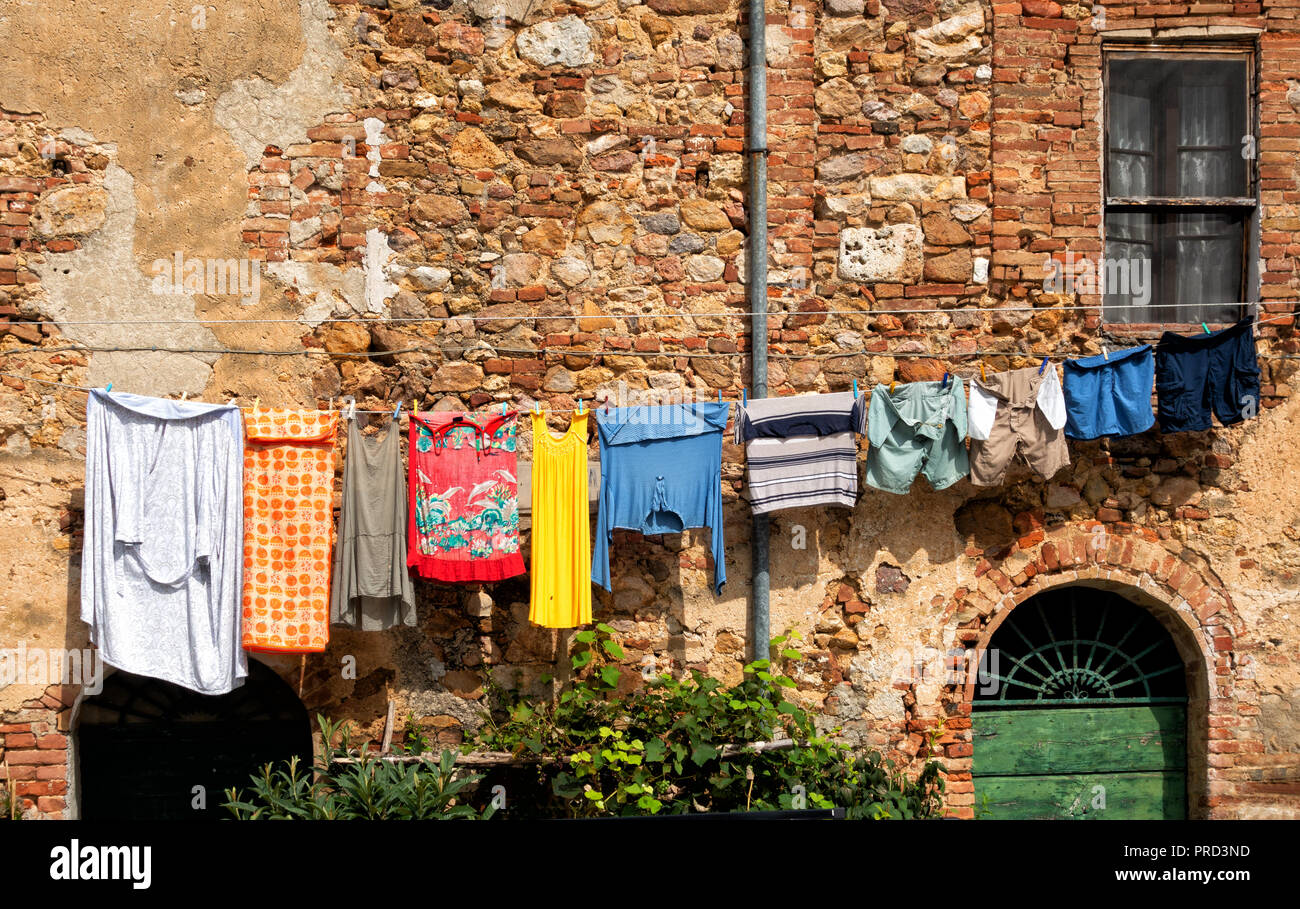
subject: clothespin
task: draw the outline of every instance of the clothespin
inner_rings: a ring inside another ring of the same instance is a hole
[[[895,381],[891,381],[890,385],[889,392],[892,395],[895,389],[896,383]]]
[[[1101,347],[1104,359],[1108,361],[1109,359],[1109,353],[1107,345],[1102,345]]]
[[[260,396],[254,398],[253,409],[255,416],[258,415],[260,406]]]
[[[942,381],[941,388],[946,390],[950,377],[950,373],[945,371]]]
[[[855,399],[859,396],[858,383],[856,379],[853,379],[852,385],[853,395]]]
[[[105,388],[106,393],[107,392],[111,391],[112,387],[112,383],[108,383]]]
[[[577,414],[581,416],[584,412],[584,400],[579,397],[577,405]]]
[[[342,399],[348,404],[347,410],[345,412],[345,419],[354,419],[355,417],[356,402],[354,396],[348,396]]]
[[[1049,357],[1045,356],[1044,357],[1041,364],[1039,370],[1039,375],[1042,375],[1046,368],[1049,362]]]
[[[721,404],[723,403],[722,394],[721,390],[719,390],[718,393],[718,403]]]
[[[400,412],[403,405],[403,401],[399,399],[397,405],[393,411],[392,418],[394,421],[398,421],[400,418]]]
[[[185,402],[187,398],[187,392],[183,391],[180,400],[181,402]]]
[[[742,388],[742,406],[747,406],[747,388]],[[855,386],[856,388],[856,381]]]
[[[980,366],[980,370],[981,380],[987,382],[987,377],[985,368],[985,364],[981,361]]]
[[[1202,324],[1203,329],[1206,334],[1210,334],[1211,333],[1206,322],[1203,321]]]
[[[508,402],[503,400],[502,405],[502,415],[504,416],[508,414]]]
[[[334,412],[334,397],[329,398],[328,412]]]
[[[534,400],[534,406],[533,411],[536,416],[541,414],[540,406],[540,402]]]

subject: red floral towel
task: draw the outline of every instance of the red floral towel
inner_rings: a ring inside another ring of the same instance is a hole
[[[407,564],[425,578],[451,582],[496,581],[523,573],[526,568],[519,550],[517,496],[516,413],[431,412],[411,415],[409,434],[409,523]]]

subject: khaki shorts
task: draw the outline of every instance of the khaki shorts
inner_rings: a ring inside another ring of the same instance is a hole
[[[980,395],[984,413],[994,406],[991,427],[987,431],[987,439],[972,438],[970,452],[970,480],[976,486],[1000,485],[1010,464],[1018,451],[1026,463],[1046,480],[1069,463],[1068,445],[1064,433],[1064,404],[1062,399],[1059,412],[1061,428],[1054,428],[1049,413],[1056,417],[1056,399],[1060,392],[1054,366],[1041,373],[1038,367],[1030,367],[992,375],[985,382],[975,378],[971,382],[972,397],[971,412],[973,418],[979,409],[975,398]],[[1046,382],[1055,384],[1055,388],[1040,388]]]

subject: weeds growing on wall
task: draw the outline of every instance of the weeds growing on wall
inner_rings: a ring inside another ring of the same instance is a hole
[[[22,820],[22,815],[18,808],[18,800],[11,796],[10,790],[4,787],[0,787],[0,821],[7,820]]]
[[[876,752],[857,753],[817,732],[812,715],[783,695],[796,684],[777,667],[802,658],[798,651],[785,648],[789,637],[774,639],[771,658],[746,665],[742,681],[730,687],[697,671],[680,680],[666,674],[631,692],[620,692],[622,650],[608,625],[578,633],[571,661],[575,677],[554,703],[539,705],[509,698],[498,688],[490,689],[499,703],[469,747],[510,752],[536,762],[538,805],[513,800],[512,812],[569,817],[839,807],[851,818],[923,818],[939,814],[944,783],[938,763],[928,761],[915,779],[908,777]],[[786,741],[791,747],[755,750],[746,743]]]

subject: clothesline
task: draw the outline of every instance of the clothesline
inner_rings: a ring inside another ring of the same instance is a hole
[[[87,393],[99,388],[96,386],[85,386],[72,383],[46,379],[9,372],[0,372],[0,376],[47,385],[61,387],[66,390]],[[343,414],[392,415],[397,405],[392,409],[377,410],[373,409],[352,408],[348,406],[319,408],[317,412],[331,412]],[[547,413],[570,413],[577,412],[577,408],[555,408],[547,407],[543,410]],[[489,413],[509,402],[497,402],[480,412]],[[593,406],[583,408],[587,413],[598,407],[605,406],[603,402],[598,402],[592,397]],[[531,411],[531,407],[521,407],[517,412]],[[731,399],[724,396],[725,401],[739,402],[740,398]],[[409,416],[409,411],[403,410],[399,416]],[[209,403],[196,398],[191,400],[200,403]],[[532,399],[527,399],[531,405]],[[230,402],[235,403],[237,398]]]
[[[97,388],[4,372],[0,372],[0,377],[7,377],[54,386],[60,386],[67,390],[86,393]],[[395,408],[371,409],[340,407],[317,408],[316,412],[362,415],[392,416],[394,412]],[[592,397],[590,405],[583,408],[583,412],[591,413],[610,409],[608,403]],[[558,408],[543,405],[543,414],[571,414],[579,412],[577,408]],[[533,399],[524,398],[514,412],[523,415],[530,413]],[[472,413],[481,414],[490,414],[499,410],[503,402],[496,402]],[[721,399],[722,403],[742,404],[745,397],[724,394]],[[717,395],[708,397],[702,396],[695,400],[699,403],[718,403]],[[1300,359],[1300,355],[1279,355],[1271,358],[1260,355],[1259,359]],[[689,403],[681,401],[649,401],[652,406],[662,403],[666,406]],[[409,418],[409,410],[405,405],[399,415],[399,421]],[[861,392],[862,397],[870,397],[871,387],[864,387]],[[187,400],[197,403],[212,403],[193,398]],[[421,410],[421,415],[430,412]],[[959,376],[964,379],[973,377]],[[237,398],[230,403],[237,403]]]
[[[19,320],[28,325],[85,326],[273,324],[293,324],[315,326],[326,324],[372,324],[376,325],[414,323],[486,322],[508,320],[573,320],[589,318],[755,318],[755,313],[734,309],[719,312],[603,313],[593,316],[584,313],[471,315],[367,318],[359,317],[308,319],[304,317],[289,318],[211,319],[199,316],[193,319],[121,320]],[[957,307],[949,309],[905,308],[787,311],[766,312],[767,317],[806,315],[942,315],[958,313],[994,314],[998,313],[1064,311],[1105,311],[1148,310],[1156,308],[1145,304],[1088,305],[1073,304],[1056,306],[981,307]],[[1229,306],[1256,307],[1262,305],[1300,305],[1300,300],[1281,300],[1275,299],[1226,303],[1200,302],[1178,304],[1178,308],[1223,308]]]
[[[72,383],[46,379],[9,372],[0,372],[0,376],[47,385],[61,387],[66,390],[87,393],[99,388],[96,386],[85,386]],[[318,408],[318,412],[329,412],[374,415],[391,415],[396,408],[379,410],[358,408],[354,409],[348,406],[340,407]],[[577,408],[557,408],[545,407],[545,413],[570,413],[577,412]],[[499,402],[480,412],[489,413],[507,402]],[[602,402],[590,407],[584,407],[585,412],[589,412],[596,406],[604,406]],[[409,411],[403,410],[400,416],[404,417],[409,416]],[[740,401],[740,398],[732,399],[724,398],[724,400]],[[520,413],[532,408],[520,408]],[[191,400],[201,403],[205,403],[196,398]],[[232,404],[239,399],[232,399]]]
[[[901,358],[954,359],[958,358],[1000,356],[1018,356],[1034,359],[1046,357],[1050,360],[1061,359],[1061,355],[1030,353],[1020,351],[977,350],[961,353],[927,352],[892,352],[860,351],[823,355],[810,355],[810,358],[830,359],[845,356],[889,356]],[[98,386],[85,386],[65,381],[44,379],[39,377],[13,372],[0,372],[0,377],[58,387],[71,391],[88,392]],[[376,415],[393,413],[388,409],[379,410],[343,407],[323,409],[331,412]],[[1257,359],[1270,360],[1300,360],[1300,354],[1282,354],[1266,353],[1256,355]],[[577,412],[577,408],[556,408],[546,407],[546,412],[556,414]],[[522,396],[516,399],[526,404],[520,410],[530,410],[532,402],[538,399]],[[589,410],[607,405],[591,395],[592,407],[584,408]],[[733,397],[723,394],[722,401],[741,402],[743,397]],[[64,351],[65,349],[46,349],[34,348],[48,353]],[[606,352],[575,351],[571,353],[601,354]],[[959,372],[950,371],[951,374],[967,378]],[[501,406],[501,402],[495,402],[489,409]],[[701,401],[714,400],[701,397]]]

